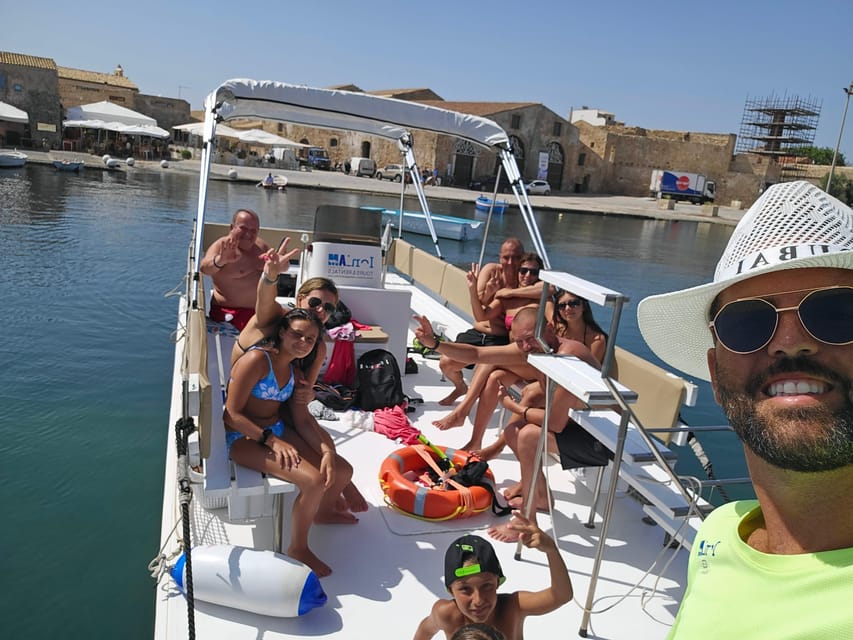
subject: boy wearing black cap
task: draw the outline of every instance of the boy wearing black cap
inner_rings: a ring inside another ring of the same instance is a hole
[[[498,594],[497,589],[505,580],[497,557],[491,544],[479,536],[467,535],[455,540],[447,550],[445,557],[445,584],[453,599],[438,600],[433,606],[430,615],[422,620],[414,636],[414,640],[429,640],[442,630],[449,639],[457,629],[471,622],[491,625],[503,633],[507,640],[523,640],[523,620],[529,615],[542,615],[553,611],[572,599],[573,589],[565,564],[555,542],[533,522],[524,518],[519,511],[515,511],[513,520],[507,525],[519,532],[519,538],[525,546],[542,550],[547,556],[550,571],[551,583],[549,587],[538,592],[518,591],[508,594]]]

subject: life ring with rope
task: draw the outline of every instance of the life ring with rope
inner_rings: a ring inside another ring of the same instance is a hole
[[[393,451],[383,462],[380,468],[379,479],[386,503],[397,511],[422,520],[439,521],[469,517],[490,509],[492,505],[493,494],[482,486],[466,486],[452,480],[454,473],[469,461],[472,455],[465,451],[432,445],[415,444]],[[486,470],[483,480],[494,486],[494,478],[491,470]],[[450,461],[449,469],[442,469],[438,462],[443,459]],[[441,451],[443,457],[436,452]]]

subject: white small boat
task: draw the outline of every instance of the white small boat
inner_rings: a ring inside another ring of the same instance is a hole
[[[272,176],[272,180],[269,179],[269,176],[256,184],[256,187],[261,187],[265,189],[285,191],[289,180],[284,176],[276,175]]]
[[[53,160],[53,165],[57,170],[71,172],[79,172],[84,166],[84,161],[57,160]]]
[[[437,237],[456,241],[477,240],[481,239],[483,234],[483,221],[432,213],[430,215]],[[425,235],[430,235],[430,231],[424,214],[420,212],[408,211],[403,210],[402,231]],[[390,209],[379,207],[370,207],[366,206],[361,208],[368,211],[381,212],[383,219],[383,225],[390,223],[396,229],[400,223],[400,213],[398,209]]]
[[[496,214],[501,214],[505,212],[509,205],[508,200],[493,200],[492,198],[482,195],[480,195],[475,202],[475,206],[478,211],[488,212],[491,208],[492,212]]]
[[[16,168],[24,166],[28,158],[29,157],[25,154],[16,150],[2,150],[0,153],[0,168]]]

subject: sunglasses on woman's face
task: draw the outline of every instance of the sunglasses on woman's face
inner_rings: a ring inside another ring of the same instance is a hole
[[[748,354],[761,350],[769,344],[778,326],[778,320],[780,312],[796,310],[802,326],[811,337],[823,343],[831,345],[845,345],[853,343],[853,287],[834,286],[813,290],[799,290],[773,294],[778,295],[810,291],[796,306],[779,308],[763,298],[747,298],[733,301],[724,305],[709,324],[721,345],[730,351],[739,354]]]
[[[307,301],[308,305],[311,309],[315,309],[321,307],[326,314],[330,314],[335,311],[336,305],[328,302],[324,303],[319,297],[310,297]]]
[[[556,307],[561,310],[568,308],[574,308],[579,307],[583,304],[582,300],[578,299],[574,299],[566,301],[559,302]]]
[[[529,274],[535,277],[539,277],[540,270],[539,268],[521,267],[518,270],[519,274],[523,276]]]

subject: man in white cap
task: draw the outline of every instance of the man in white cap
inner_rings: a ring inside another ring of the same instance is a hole
[[[689,558],[688,587],[669,638],[853,638],[853,399],[853,210],[807,182],[791,182],[770,187],[740,221],[717,267],[713,283],[644,299],[637,310],[642,336],[664,361],[694,376],[712,381],[715,397],[742,441],[757,500],[739,501],[719,507],[709,515],[698,532]]]

